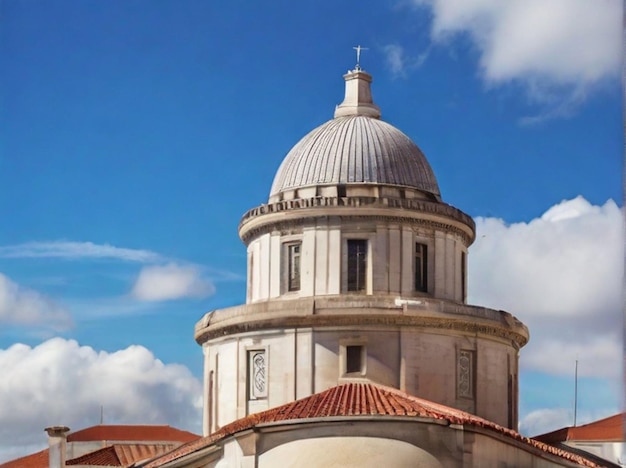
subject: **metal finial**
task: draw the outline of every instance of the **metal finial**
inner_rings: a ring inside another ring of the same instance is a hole
[[[368,48],[362,47],[359,45],[355,47],[352,48],[355,50],[356,50],[357,59],[357,63],[355,68],[356,70],[360,70],[361,69],[360,64],[360,57],[361,51],[365,50],[369,50]]]

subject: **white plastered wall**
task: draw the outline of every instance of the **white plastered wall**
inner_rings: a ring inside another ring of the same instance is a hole
[[[473,412],[480,416],[504,426],[509,424],[509,403],[507,393],[509,372],[517,374],[517,352],[513,347],[500,340],[457,333],[417,328],[390,328],[384,329],[291,329],[262,331],[209,341],[205,354],[208,363],[205,367],[205,389],[209,389],[208,378],[212,370],[217,377],[213,384],[214,394],[210,400],[218,407],[205,407],[205,434],[248,414],[275,407],[330,388],[354,377],[344,375],[342,351],[348,344],[365,346],[365,373],[360,377],[376,383],[398,388],[410,394],[449,406]],[[262,349],[266,351],[268,395],[266,399],[251,400],[248,391],[248,351]],[[457,392],[458,350],[474,351],[476,358],[473,370],[475,390],[472,398],[462,398]],[[210,410],[214,422],[209,428],[207,417]]]
[[[275,232],[262,235],[251,241],[248,247],[251,268],[248,274],[248,303],[271,299],[308,297],[339,294],[346,291],[346,244],[348,239],[368,239],[368,279],[365,294],[389,294],[409,297],[423,294],[414,290],[414,268],[415,242],[424,243],[428,248],[428,294],[434,297],[463,302],[463,284],[461,254],[467,250],[458,234],[417,228],[410,225],[374,223],[368,228],[363,227],[363,223],[352,225],[348,223],[341,226],[323,223],[307,227],[296,233],[282,234]],[[299,291],[286,291],[286,278],[285,243],[301,241],[301,285]]]
[[[421,466],[433,468],[438,468],[443,466],[434,456],[420,448],[403,441],[387,438],[344,436],[335,437],[326,437],[296,440],[279,446],[261,455],[258,464],[258,468],[293,467],[325,468],[329,467],[356,466],[366,468],[377,468],[382,466],[405,467],[412,467]]]

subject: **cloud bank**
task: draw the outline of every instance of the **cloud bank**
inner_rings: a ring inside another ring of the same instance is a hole
[[[389,44],[382,47],[386,62],[394,77],[406,77],[408,71],[421,67],[428,57],[430,50],[428,49],[416,56],[410,56],[407,52],[405,48],[398,44]]]
[[[122,248],[117,247],[106,244],[97,244],[90,242],[50,241],[48,242],[31,242],[7,246],[0,246],[0,258],[59,258],[76,260],[77,259],[111,259],[142,263],[159,261],[163,258],[157,253],[146,250]]]
[[[470,250],[469,275],[469,302],[509,311],[525,323],[531,331],[530,343],[521,351],[521,365],[523,369],[558,375],[571,375],[575,360],[579,360],[579,376],[615,378],[621,374],[622,339],[623,221],[622,213],[612,200],[601,206],[594,206],[581,197],[559,203],[546,211],[542,216],[527,223],[506,224],[502,219],[476,218],[477,240]]]
[[[464,35],[470,39],[480,55],[480,69],[485,79],[490,82],[499,83],[517,79],[547,81],[558,84],[591,84],[607,76],[618,76],[621,68],[622,20],[622,4],[618,0],[413,0],[416,5],[430,8],[432,15],[431,38],[436,42],[443,43],[458,35]]]
[[[214,293],[213,279],[222,280],[240,280],[239,276],[229,272],[215,270],[186,262],[181,263],[150,250],[122,248],[106,244],[96,244],[92,242],[58,241],[46,241],[42,242],[30,242],[0,247],[0,258],[25,259],[94,260],[104,259],[119,262],[127,262],[144,264],[133,283],[131,289],[130,298],[142,302],[154,302],[190,298],[204,298]],[[5,292],[4,295],[22,298],[20,314],[10,312],[9,307],[15,308],[16,300],[4,299],[5,306],[3,311],[3,289],[8,292],[9,286],[0,283],[0,322],[4,317],[15,316],[14,321],[19,319],[20,323],[32,323],[47,310],[46,315],[53,316],[54,304],[42,295],[32,291],[16,293]],[[54,278],[55,281],[63,281],[62,278]]]
[[[53,338],[33,348],[22,344],[16,344],[0,352],[0,448],[0,460],[16,457],[45,446],[46,440],[43,428],[52,425],[67,425],[74,430],[98,424],[100,420],[100,407],[104,407],[104,422],[110,424],[168,424],[196,432],[200,431],[202,399],[201,384],[185,366],[174,364],[164,364],[143,346],[132,346],[116,352],[110,353],[79,345],[76,341]]]
[[[5,325],[29,326],[37,328],[45,328],[57,331],[68,330],[72,325],[72,320],[69,311],[41,293],[21,286],[14,282],[0,272],[0,326]]]
[[[162,266],[146,266],[140,272],[131,291],[131,297],[141,301],[161,301],[185,298],[204,298],[214,293],[215,289],[211,281],[203,277],[201,269],[192,265],[180,265],[172,263]]]
[[[432,45],[449,48],[455,56],[461,46],[464,54],[467,43],[477,56],[479,75],[488,87],[499,86],[511,83],[521,86],[531,105],[540,107],[536,114],[520,117],[520,125],[533,125],[547,120],[572,116],[589,95],[608,82],[616,84],[620,76],[622,59],[622,3],[618,0],[410,0],[409,4],[430,14],[430,40]],[[412,67],[405,49],[395,43],[382,48],[393,76],[404,76]],[[427,52],[420,56],[422,61],[428,56]]]
[[[559,428],[572,426],[572,417],[571,410],[567,408],[550,408],[548,409],[542,409],[530,412],[520,423],[520,432],[532,436],[536,436]]]

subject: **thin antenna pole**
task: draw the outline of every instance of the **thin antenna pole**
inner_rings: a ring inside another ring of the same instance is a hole
[[[575,363],[575,380],[574,409],[574,427],[576,427],[577,421],[577,401],[578,395],[577,397],[578,391],[578,382],[577,384],[578,376],[578,360],[576,360]]]
[[[103,425],[103,405],[101,405],[100,410],[101,410],[100,413],[100,425]]]

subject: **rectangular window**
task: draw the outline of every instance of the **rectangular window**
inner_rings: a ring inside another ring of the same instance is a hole
[[[348,239],[347,244],[348,255],[347,262],[347,291],[363,291],[366,289],[367,255],[367,240],[355,239]]]
[[[254,284],[253,282],[254,278],[253,274],[254,268],[254,260],[253,253],[251,250],[248,254],[248,273],[247,296],[247,301],[253,301],[253,290]]]
[[[416,291],[424,292],[428,292],[428,285],[427,278],[428,274],[427,265],[427,245],[420,243],[416,243],[415,246],[415,284],[414,286]]]
[[[466,275],[467,259],[466,254],[465,252],[461,252],[461,283],[462,301],[464,302],[466,301],[467,293],[467,282],[466,284],[467,278],[466,280],[467,273]]]
[[[287,287],[288,291],[296,291],[300,290],[301,266],[301,242],[287,245],[288,265],[288,270]]]
[[[459,397],[474,399],[475,377],[474,369],[475,365],[475,355],[474,351],[468,350],[460,350],[458,355],[457,370],[457,392]]]
[[[363,350],[363,346],[356,346],[346,346],[346,373],[361,373],[363,368],[362,361]]]
[[[509,410],[508,419],[508,427],[513,429],[517,426],[518,416],[517,412],[518,406],[518,386],[517,375],[512,372],[512,362],[511,355],[508,355],[507,363],[508,383],[508,406]]]
[[[248,383],[249,399],[262,399],[267,398],[267,376],[266,355],[265,350],[254,350],[252,351],[248,351]]]

